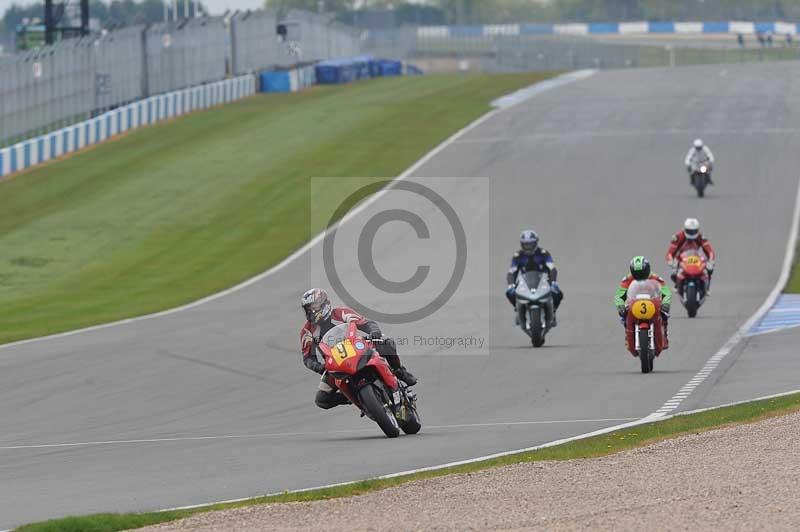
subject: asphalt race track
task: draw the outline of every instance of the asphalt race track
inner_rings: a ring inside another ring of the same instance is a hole
[[[438,464],[542,443],[647,416],[669,399],[761,304],[779,277],[798,184],[800,127],[799,66],[789,63],[601,72],[588,79],[543,94],[487,120],[421,167],[416,176],[486,177],[489,196],[451,181],[439,187],[452,202],[474,207],[477,223],[467,223],[467,230],[485,227],[490,250],[472,259],[487,266],[483,282],[462,283],[453,302],[413,329],[423,335],[466,334],[476,329],[490,332],[488,354],[454,355],[435,349],[405,361],[422,380],[417,388],[424,427],[418,436],[386,440],[375,426],[347,407],[325,412],[312,405],[317,379],[301,364],[298,352],[299,296],[316,273],[307,257],[245,289],[184,312],[105,329],[0,349],[0,527],[69,514],[158,509],[326,484]],[[672,346],[657,362],[653,375],[640,375],[637,361],[624,352],[622,331],[613,309],[612,293],[632,254],[649,254],[657,272],[665,273],[663,257],[669,237],[689,214],[698,216],[720,255],[713,293],[697,320],[689,320],[678,302],[673,305]],[[515,249],[520,228],[534,227],[557,260],[566,297],[557,327],[543,349],[534,351],[518,328],[503,294],[508,257]],[[788,356],[800,336],[797,330],[749,341],[681,405],[682,410],[793,389],[800,378],[800,366]],[[693,137],[703,136],[717,155],[716,185],[702,201],[693,196],[681,162]],[[397,224],[379,246],[380,265],[393,264],[400,279],[421,262],[409,251],[420,242],[414,232]],[[751,348],[760,341],[783,362],[767,372]],[[395,336],[402,327],[386,325],[384,331]]]

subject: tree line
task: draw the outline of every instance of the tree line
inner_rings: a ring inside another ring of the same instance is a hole
[[[293,8],[316,12],[320,10],[335,17],[342,22],[362,27],[371,25],[369,14],[379,12],[390,13],[392,25],[484,24],[528,22],[536,23],[634,21],[643,20],[658,21],[795,20],[800,19],[800,0],[428,0],[422,3],[399,0],[265,0],[264,5],[283,15]],[[126,25],[155,23],[163,19],[163,0],[113,0],[108,3],[98,0],[92,0],[89,6],[93,17],[99,19],[102,26],[107,28]],[[12,33],[23,20],[43,17],[43,1],[25,5],[15,4],[8,8],[0,21],[0,35]]]
[[[530,22],[577,22],[660,21],[794,20],[800,18],[800,0],[429,0],[423,4],[404,1],[388,0],[265,0],[265,5],[284,13],[290,9],[295,8],[316,12],[320,8],[344,22],[355,20],[366,11],[391,10],[397,25],[408,24],[480,24]]]
[[[99,19],[102,28],[109,28],[139,24],[149,24],[159,22],[163,20],[164,3],[160,0],[113,0],[108,3],[97,0],[91,0],[90,5],[90,13],[92,18]],[[38,19],[43,21],[44,7],[44,2],[40,1],[35,3],[13,4],[6,11],[0,21],[0,34],[14,32],[17,25],[22,24],[24,20]],[[200,12],[206,11],[200,3]],[[179,12],[183,13],[181,4]]]

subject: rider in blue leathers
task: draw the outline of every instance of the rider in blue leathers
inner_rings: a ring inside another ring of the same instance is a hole
[[[516,307],[516,282],[518,272],[537,271],[549,273],[549,277],[553,294],[554,309],[558,309],[563,298],[563,294],[557,281],[557,269],[550,253],[539,246],[539,238],[536,232],[532,230],[524,230],[520,236],[520,250],[513,255],[507,275],[507,284],[506,295],[512,306]],[[557,323],[554,315],[553,326]]]

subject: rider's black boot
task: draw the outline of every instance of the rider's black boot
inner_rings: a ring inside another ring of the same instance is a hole
[[[398,379],[402,380],[408,386],[414,386],[417,382],[416,377],[407,370],[404,366],[401,366],[393,371]]]

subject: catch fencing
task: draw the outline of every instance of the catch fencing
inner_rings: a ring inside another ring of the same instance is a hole
[[[256,93],[256,75],[249,74],[149,97],[105,112],[93,118],[0,149],[0,180],[4,177],[106,140],[116,135],[191,112],[238,100]]]
[[[496,39],[493,52],[479,61],[485,71],[503,71],[569,70],[588,68],[601,68],[672,67],[705,64],[719,64],[800,59],[800,49],[793,45],[782,44],[769,47],[709,46],[675,43],[601,42],[570,36],[530,37],[514,37],[504,36]]]
[[[711,22],[631,22],[600,24],[511,24],[504,25],[407,27],[395,30],[370,31],[365,41],[365,49],[370,53],[418,61],[429,70],[464,68],[492,71],[521,71],[586,68],[613,68],[673,66],[799,59],[800,53],[797,44],[798,25],[793,23]]]
[[[354,30],[327,17],[300,11],[291,11],[285,22],[290,33],[284,39],[278,35],[276,14],[268,10],[234,14],[231,18],[205,17],[158,24],[149,27],[137,26],[111,31],[99,36],[65,40],[38,50],[0,57],[0,147],[97,116],[109,110],[152,96],[280,66],[357,55],[360,50],[360,35]]]
[[[357,30],[333,20],[331,17],[299,10],[291,10],[283,22],[287,30],[287,40],[298,44],[294,51],[299,57],[299,61],[310,62],[355,56],[360,53],[360,34]]]
[[[156,24],[146,29],[144,36],[145,61],[147,68],[147,74],[144,78],[143,96],[157,94],[224,78],[228,74],[226,43],[228,36],[227,25],[221,17],[198,19],[188,19],[184,21]]]

